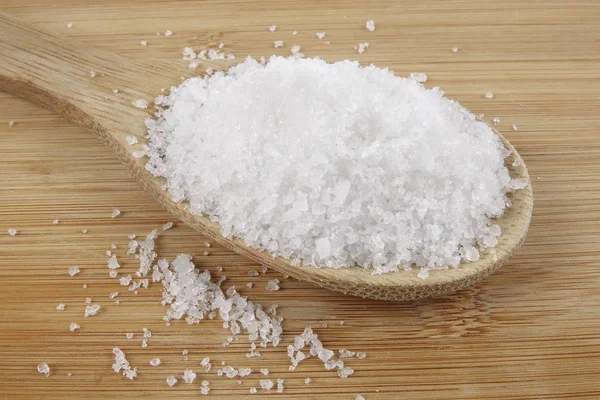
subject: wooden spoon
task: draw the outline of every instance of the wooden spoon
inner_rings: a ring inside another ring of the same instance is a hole
[[[207,218],[189,213],[185,204],[175,203],[162,188],[164,181],[153,177],[145,169],[145,158],[135,158],[132,152],[141,150],[146,132],[144,120],[152,112],[132,106],[132,100],[144,99],[151,103],[160,90],[178,84],[182,76],[190,76],[190,70],[184,62],[139,62],[49,34],[4,13],[0,13],[0,89],[30,100],[52,109],[95,134],[116,154],[150,195],[186,224],[228,248],[287,275],[333,290],[362,297],[387,300],[409,300],[451,293],[483,279],[500,267],[519,248],[525,237],[531,218],[533,201],[531,184],[511,195],[512,206],[496,222],[503,228],[497,247],[492,251],[486,250],[479,261],[465,263],[445,271],[431,271],[429,278],[425,280],[416,277],[417,271],[372,275],[370,271],[357,267],[337,269],[291,266],[289,260],[277,258],[249,247],[240,240],[230,240],[221,236],[218,225]],[[512,155],[505,162],[513,178],[530,178],[521,157],[506,139],[496,132]],[[206,67],[226,68],[226,61],[221,64],[207,62],[198,66],[202,72]],[[127,136],[138,137],[139,143],[132,146],[127,144]]]

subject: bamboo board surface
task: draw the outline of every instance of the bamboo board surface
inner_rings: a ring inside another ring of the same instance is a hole
[[[51,112],[10,95],[0,94],[0,399],[198,398],[201,380],[211,381],[211,398],[230,399],[263,398],[263,392],[250,396],[248,388],[258,386],[259,368],[270,368],[270,378],[285,378],[285,393],[267,395],[295,399],[354,399],[358,393],[370,399],[525,399],[600,398],[600,71],[600,3],[592,1],[504,2],[460,1],[359,2],[355,1],[173,2],[108,0],[83,2],[31,0],[27,2],[0,0],[0,9],[59,34],[130,57],[180,59],[181,47],[224,44],[236,57],[287,54],[291,45],[300,43],[303,53],[332,61],[347,58],[391,68],[401,75],[420,70],[430,75],[426,86],[439,86],[472,111],[502,120],[496,127],[511,141],[526,161],[533,179],[535,207],[530,233],[522,249],[506,266],[482,283],[449,297],[408,303],[387,303],[348,297],[287,279],[278,293],[263,290],[268,280],[280,277],[274,272],[249,278],[247,272],[261,267],[214,244],[205,257],[204,238],[179,223],[158,240],[158,254],[168,258],[184,252],[193,255],[197,266],[218,275],[217,266],[242,293],[267,307],[276,303],[285,320],[282,347],[262,349],[263,357],[247,359],[248,341],[242,338],[227,347],[222,346],[228,335],[217,319],[192,326],[177,320],[168,328],[163,325],[159,286],[120,295],[120,306],[113,305],[107,293],[123,290],[108,275],[105,252],[114,242],[125,272],[135,271],[133,260],[124,256],[129,234],[142,235],[173,219],[138,188],[123,166],[94,137]],[[367,359],[346,361],[357,372],[345,381],[311,358],[289,373],[285,345],[306,326],[312,326],[327,347],[367,352]],[[119,346],[140,375],[134,382],[111,371],[113,346]],[[251,367],[256,371],[241,383],[213,374],[221,360],[236,367]],[[186,367],[198,372],[198,381],[169,388],[164,379],[169,375],[180,376]],[[103,306],[98,316],[83,319],[86,296]],[[206,355],[213,359],[213,371],[206,375],[197,363]],[[39,362],[46,361],[53,371],[49,379],[35,371]],[[143,326],[154,332],[147,348],[140,347]],[[372,43],[362,56],[352,48],[360,42]],[[65,270],[74,264],[84,271],[71,279]],[[369,33],[363,25],[367,19],[375,19],[377,30]],[[315,38],[316,31],[326,31],[330,46]],[[152,369],[147,360],[159,356],[164,364]],[[80,323],[81,331],[69,333],[70,322]],[[286,47],[274,50],[272,41],[285,40]],[[122,216],[110,219],[112,208],[120,208]],[[169,38],[154,34],[169,29],[175,33]],[[16,237],[5,234],[8,228],[19,229]],[[65,312],[54,311],[58,302],[66,305]],[[273,34],[266,29],[274,23],[279,29]],[[125,339],[125,332],[135,332],[134,340]],[[490,100],[483,96],[489,90],[497,96]],[[189,360],[183,361],[182,350],[187,349]]]

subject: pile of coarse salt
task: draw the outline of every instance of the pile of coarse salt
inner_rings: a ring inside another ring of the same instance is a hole
[[[526,179],[512,180],[503,160],[509,153],[491,129],[455,101],[445,98],[439,88],[427,89],[413,79],[398,78],[391,71],[346,60],[331,64],[321,60],[274,57],[264,64],[249,57],[245,62],[209,77],[188,79],[166,96],[156,97],[157,119],[146,120],[149,139],[147,169],[156,176],[166,177],[166,187],[176,201],[189,200],[192,213],[204,213],[220,224],[223,236],[242,238],[249,246],[291,259],[297,264],[336,268],[358,265],[381,273],[410,268],[412,264],[422,267],[421,277],[426,277],[428,270],[458,266],[461,260],[477,260],[483,248],[495,246],[501,231],[491,218],[501,215],[507,206],[506,193],[526,186]]]

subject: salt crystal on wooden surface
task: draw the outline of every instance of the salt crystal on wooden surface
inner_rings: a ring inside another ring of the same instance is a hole
[[[45,375],[47,377],[49,377],[50,373],[50,369],[47,363],[45,362],[41,362],[37,367],[38,372]]]
[[[375,24],[373,20],[368,20],[366,23],[366,28],[370,31],[374,31],[375,29]]]
[[[80,273],[81,272],[78,266],[73,266],[68,269],[68,273],[70,276],[74,276]]]
[[[504,165],[505,151],[500,140],[490,128],[454,101],[447,99],[439,89],[427,89],[414,80],[426,81],[426,74],[414,72],[409,80],[374,66],[362,67],[356,62],[346,61],[330,64],[318,59],[272,57],[266,64],[250,59],[212,77],[190,78],[162,98],[156,120],[146,120],[149,141],[147,170],[166,179],[166,186],[175,201],[188,200],[193,214],[203,213],[220,224],[222,235],[228,238],[239,237],[252,247],[305,264],[336,268],[358,265],[378,273],[398,271],[416,265],[424,269],[442,269],[479,257],[474,251],[492,241],[488,230],[492,218],[502,214],[506,205],[506,193],[515,188]],[[295,152],[288,152],[292,142]]]

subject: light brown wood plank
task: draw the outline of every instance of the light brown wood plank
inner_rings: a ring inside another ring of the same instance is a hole
[[[9,399],[199,398],[199,380],[211,380],[211,398],[246,399],[259,378],[254,373],[239,386],[234,381],[202,373],[197,363],[205,356],[256,369],[266,367],[287,381],[283,399],[353,399],[359,393],[370,399],[600,399],[600,152],[600,4],[595,1],[447,1],[359,2],[351,1],[175,2],[110,0],[92,1],[2,0],[0,8],[57,33],[142,61],[151,58],[179,59],[182,46],[222,43],[238,57],[284,54],[292,44],[301,44],[305,53],[331,60],[350,58],[392,69],[401,74],[421,70],[429,74],[428,86],[438,86],[475,112],[502,119],[497,127],[512,142],[527,162],[533,181],[536,204],[530,232],[522,249],[509,263],[483,283],[450,297],[402,304],[368,301],[339,295],[292,280],[282,281],[283,290],[274,293],[263,291],[267,281],[277,274],[248,278],[247,271],[257,265],[216,245],[202,257],[204,238],[180,224],[159,239],[158,249],[167,258],[186,251],[194,256],[198,266],[216,272],[216,265],[223,265],[228,281],[263,305],[278,304],[285,319],[285,341],[312,325],[327,346],[368,352],[368,359],[348,361],[357,373],[344,381],[312,359],[305,362],[294,372],[289,372],[285,348],[264,351],[262,358],[246,359],[247,340],[222,348],[227,334],[216,321],[190,326],[181,321],[164,328],[158,286],[134,295],[124,293],[120,306],[111,306],[106,294],[119,288],[107,276],[104,251],[115,242],[123,253],[130,233],[143,234],[172,218],[141,191],[118,160],[93,137],[49,111],[0,92],[0,386],[0,397]],[[120,345],[133,365],[140,366],[139,378],[132,383],[111,371],[111,348]],[[200,374],[195,384],[168,388],[164,380],[170,374],[180,375],[188,365]],[[98,316],[83,320],[84,297],[91,297],[105,307]],[[141,328],[145,326],[154,332],[149,348],[140,348]],[[54,371],[50,379],[36,373],[35,366],[46,360]],[[352,48],[360,41],[371,41],[371,47],[360,57]],[[84,272],[75,278],[67,277],[66,268],[78,264]],[[163,366],[151,369],[146,362],[157,355],[163,359]],[[326,47],[314,35],[325,30],[332,44]],[[370,33],[363,27],[367,18],[376,20],[377,31]],[[70,333],[67,326],[74,320],[83,326],[80,332]],[[156,37],[154,31],[174,30],[172,38]],[[286,48],[273,50],[272,40],[285,40]],[[114,206],[124,213],[114,220],[109,217]],[[20,230],[14,239],[5,233],[10,226]],[[68,305],[65,312],[53,311],[60,301]],[[181,350],[190,350],[190,361],[182,361]],[[497,94],[493,101],[483,98],[487,90]],[[137,332],[132,342],[124,338],[127,331]],[[279,25],[276,34],[266,30],[272,24]],[[250,280],[257,284],[253,290],[243,287]],[[310,375],[314,382],[307,386],[302,381]],[[131,261],[123,269],[134,270]]]

